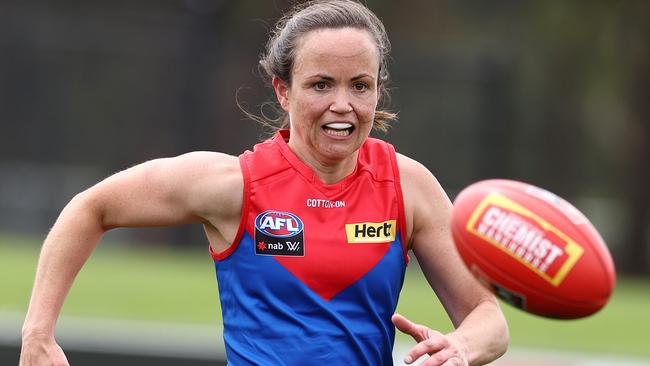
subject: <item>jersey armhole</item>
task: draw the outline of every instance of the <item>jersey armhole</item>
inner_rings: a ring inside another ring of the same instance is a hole
[[[235,237],[232,243],[223,251],[218,253],[214,252],[211,245],[209,247],[210,254],[213,259],[219,261],[223,260],[230,256],[237,248],[244,233],[248,215],[249,208],[250,186],[250,173],[246,159],[246,153],[238,158],[243,177],[243,187],[242,210],[238,229]]]
[[[389,149],[389,153],[394,179],[395,184],[396,196],[398,200],[398,205],[399,223],[398,223],[400,234],[400,238],[402,245],[404,257],[405,265],[408,265],[410,262],[410,258],[408,254],[408,247],[406,241],[406,220],[405,213],[404,202],[400,178],[399,169],[397,162],[396,152],[393,146],[387,143]]]

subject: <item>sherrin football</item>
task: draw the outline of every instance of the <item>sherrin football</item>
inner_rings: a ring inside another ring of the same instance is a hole
[[[545,317],[561,319],[574,319],[588,316],[600,310],[608,301],[615,285],[615,271],[612,258],[602,238],[592,224],[579,210],[563,199],[548,191],[532,185],[512,180],[494,179],[477,182],[462,190],[454,201],[451,224],[453,239],[464,262],[478,279],[504,301],[525,311]]]

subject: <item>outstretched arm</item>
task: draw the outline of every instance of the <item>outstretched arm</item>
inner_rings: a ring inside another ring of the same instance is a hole
[[[199,152],[172,158],[153,160],[117,173],[74,197],[63,210],[44,242],[38,262],[36,276],[28,311],[23,327],[23,340],[20,365],[68,365],[65,356],[54,340],[55,324],[65,298],[76,276],[105,232],[111,228],[122,227],[170,226],[196,222],[202,222],[215,228],[224,236],[234,236],[231,222],[237,218],[241,207],[242,184],[238,161],[235,157],[215,153]]]
[[[409,243],[427,280],[439,298],[456,329],[448,334],[442,334],[421,325],[415,324],[400,315],[394,315],[393,321],[397,328],[413,337],[419,343],[407,354],[405,362],[409,363],[426,354],[432,356],[422,365],[482,365],[500,357],[506,350],[509,338],[506,321],[494,296],[475,279],[462,262],[455,248],[450,231],[451,202],[435,178],[424,166],[409,158],[398,155],[407,219],[407,230]]]

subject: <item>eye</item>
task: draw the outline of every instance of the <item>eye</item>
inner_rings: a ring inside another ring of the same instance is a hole
[[[365,83],[361,82],[357,82],[353,84],[353,87],[355,91],[361,92],[365,91],[369,89],[369,86]]]
[[[326,90],[328,87],[328,83],[324,81],[319,81],[314,84],[313,87],[316,90]]]

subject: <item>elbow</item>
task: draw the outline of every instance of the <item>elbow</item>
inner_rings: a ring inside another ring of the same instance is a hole
[[[101,200],[93,193],[91,188],[75,195],[66,206],[62,212],[61,216],[72,216],[77,223],[86,225],[86,227],[96,229],[102,234],[115,227],[107,223],[104,206],[101,204]]]

